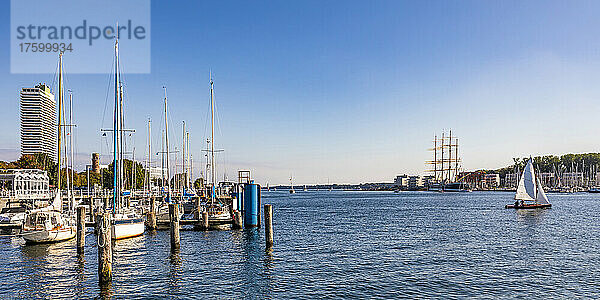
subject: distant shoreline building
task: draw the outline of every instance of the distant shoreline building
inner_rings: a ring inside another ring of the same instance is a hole
[[[57,157],[56,153],[57,133],[56,108],[56,103],[54,95],[46,84],[41,83],[33,88],[22,88],[20,95],[20,111],[21,133],[21,155],[27,155],[39,153],[46,153],[56,161]]]

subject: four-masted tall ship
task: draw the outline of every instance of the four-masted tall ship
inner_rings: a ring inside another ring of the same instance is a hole
[[[448,136],[442,133],[441,137],[434,135],[434,147],[429,150],[433,151],[433,160],[425,162],[434,168],[429,170],[432,174],[428,184],[428,190],[442,192],[464,192],[471,191],[470,187],[464,182],[460,176],[461,168],[460,164],[462,159],[459,156],[459,149],[458,138],[452,135],[451,129]]]

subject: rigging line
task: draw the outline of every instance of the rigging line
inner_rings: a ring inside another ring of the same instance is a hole
[[[111,83],[112,83],[114,67],[115,63],[115,59],[113,56],[113,60],[111,66],[111,70],[108,75],[108,80],[106,92],[105,101],[102,119],[101,126],[101,128],[104,127],[105,123],[106,111],[107,111],[108,99],[110,91]]]

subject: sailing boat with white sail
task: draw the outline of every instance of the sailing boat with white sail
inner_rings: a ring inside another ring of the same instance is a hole
[[[535,172],[531,157],[524,169],[519,182],[515,196],[515,203],[513,204],[506,205],[506,208],[525,209],[550,208],[551,206],[545,193],[538,177],[536,177]]]
[[[115,43],[115,102],[113,120],[113,153],[114,157],[113,166],[113,196],[112,211],[113,217],[111,226],[113,239],[122,239],[142,235],[144,231],[144,221],[139,211],[129,207],[130,201],[125,201],[123,193],[123,170],[124,164],[123,155],[124,149],[123,130],[123,107],[122,103],[123,97],[123,91],[119,76],[119,61],[118,36]]]
[[[76,231],[75,223],[72,217],[62,214],[63,204],[62,206],[61,183],[61,167],[62,123],[63,87],[62,60],[62,51],[59,55],[59,78],[58,82],[59,88],[58,115],[58,154],[57,191],[55,197],[51,205],[43,208],[32,210],[27,216],[23,225],[22,235],[27,243],[47,243],[64,241],[75,237]]]

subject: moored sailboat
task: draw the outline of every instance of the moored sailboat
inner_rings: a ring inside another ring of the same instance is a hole
[[[522,173],[515,196],[515,203],[507,205],[504,208],[525,209],[550,208],[551,206],[545,193],[538,177],[536,177],[535,172],[531,157]]]
[[[59,78],[58,82],[59,88],[58,115],[58,156],[57,191],[54,200],[49,206],[31,211],[27,214],[22,230],[22,235],[27,243],[47,243],[64,241],[75,237],[76,232],[73,217],[62,214],[61,175],[61,171],[62,119],[63,89],[62,58],[62,51],[59,55]]]
[[[122,101],[123,95],[122,87],[119,76],[118,36],[115,43],[115,102],[113,120],[113,146],[114,150],[113,155],[113,185],[112,222],[111,227],[113,239],[123,239],[142,235],[144,231],[144,220],[139,212],[128,205],[131,201],[125,201],[123,187],[123,168],[124,166],[123,153],[124,148],[123,137],[123,109]]]
[[[214,149],[214,127],[215,117],[214,88],[214,84],[211,73],[210,84],[210,95],[211,117],[211,123],[210,156],[211,160],[210,164],[211,168],[211,193],[210,200],[206,207],[206,210],[208,214],[209,222],[217,225],[223,222],[231,221],[232,217],[230,209],[231,203],[225,203],[226,200],[230,201],[232,200],[224,195],[219,195],[220,190],[217,189],[216,172],[215,152],[220,151]]]

